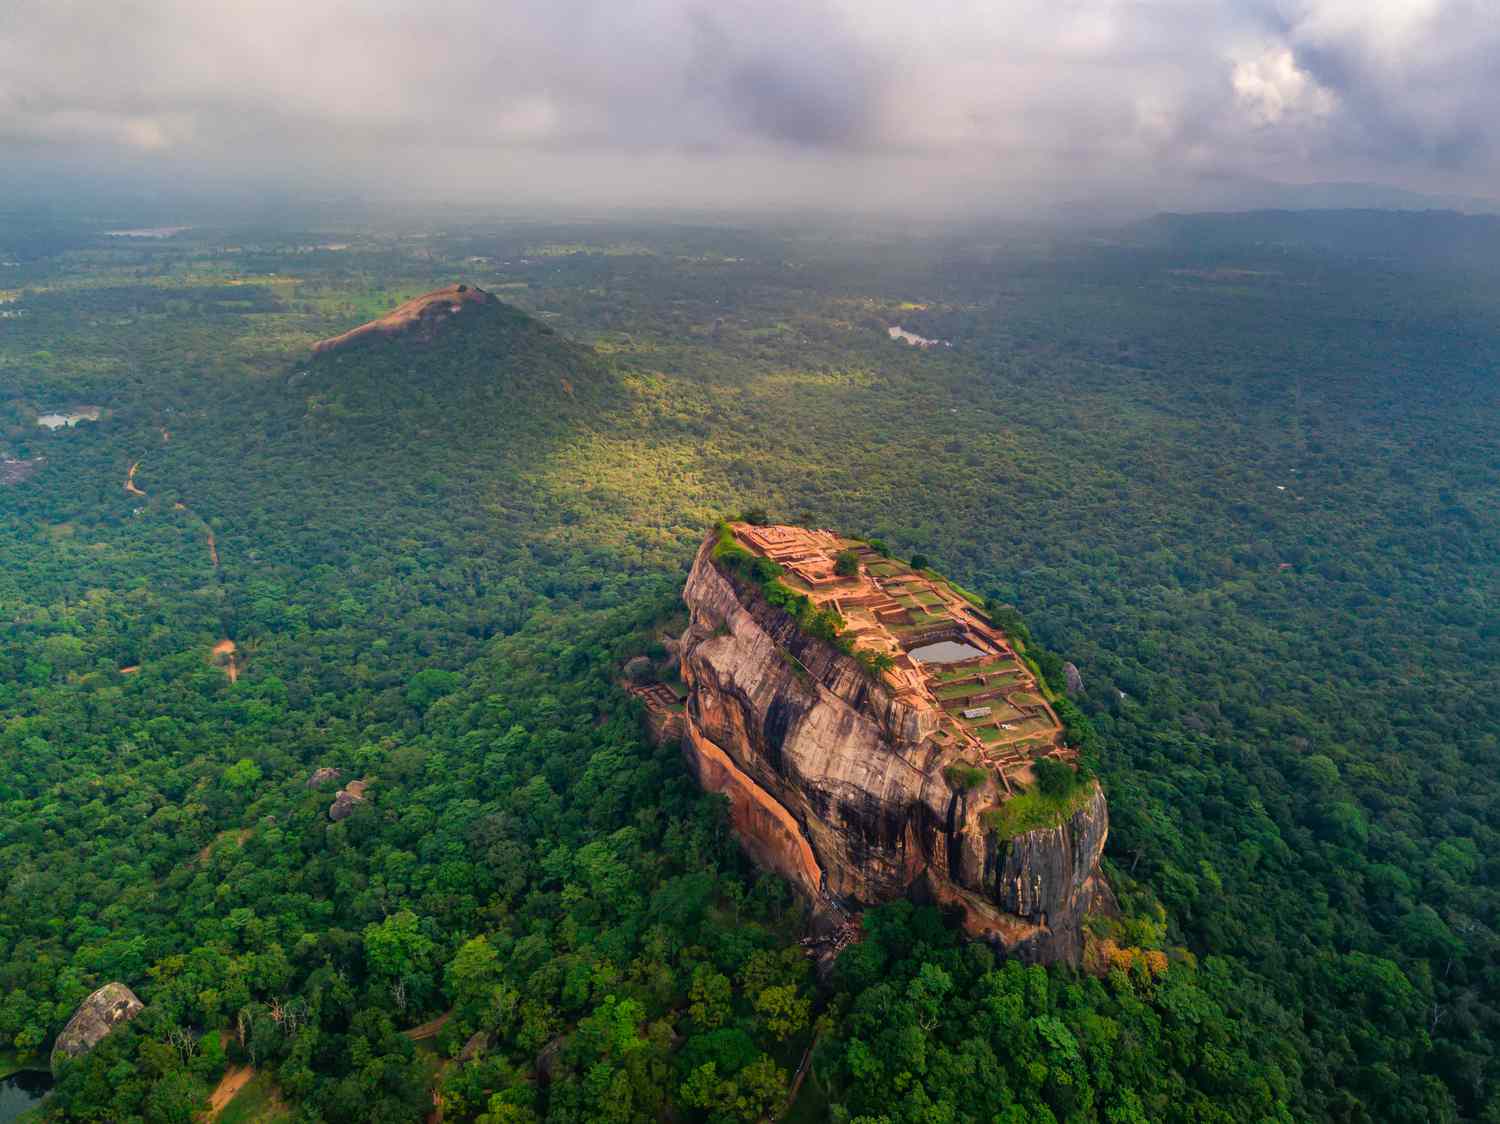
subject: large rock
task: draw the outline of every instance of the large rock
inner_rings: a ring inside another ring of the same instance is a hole
[[[356,780],[350,782],[337,793],[328,813],[331,820],[335,822],[348,818],[365,799],[365,793],[368,786],[366,781]]]
[[[60,1063],[88,1051],[115,1029],[137,1016],[144,1006],[130,988],[120,982],[111,982],[98,989],[86,998],[57,1037],[50,1059],[54,1072]]]
[[[342,776],[341,770],[333,767],[320,767],[311,774],[307,782],[307,787],[316,788],[328,783],[337,782]]]
[[[753,860],[784,875],[816,903],[874,904],[907,895],[961,909],[965,929],[1029,960],[1078,962],[1082,948],[1082,922],[1092,903],[1108,823],[1107,806],[1097,783],[1067,823],[1002,841],[980,823],[980,803],[948,784],[932,734],[937,722],[933,710],[897,699],[849,656],[803,632],[792,617],[750,589],[741,590],[712,561],[713,536],[698,553],[684,591],[691,622],[681,641],[681,671],[689,690],[682,749],[702,786],[728,796],[736,835]]]
[[[1063,666],[1063,672],[1067,690],[1070,694],[1079,695],[1084,694],[1084,682],[1080,672],[1074,663],[1066,662]]]

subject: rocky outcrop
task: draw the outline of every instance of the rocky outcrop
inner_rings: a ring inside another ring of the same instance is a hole
[[[341,770],[333,767],[320,767],[311,774],[307,782],[307,787],[316,788],[328,783],[338,782],[342,775]]]
[[[1084,694],[1084,683],[1081,673],[1073,662],[1065,662],[1062,669],[1067,690],[1070,694],[1079,695]]]
[[[727,795],[737,837],[755,862],[781,873],[812,899],[856,907],[907,895],[961,909],[965,929],[1031,961],[1080,960],[1082,922],[1092,902],[1108,821],[1105,799],[1095,783],[1066,823],[1002,840],[982,824],[979,800],[946,780],[932,707],[906,702],[834,646],[805,634],[791,615],[767,602],[757,588],[730,576],[712,561],[712,536],[697,555],[684,591],[691,622],[680,643],[681,674],[689,689],[682,744],[689,766],[704,787]]]
[[[52,1068],[56,1071],[60,1063],[86,1052],[119,1026],[136,1017],[144,1006],[131,989],[120,982],[111,982],[96,990],[83,1001],[56,1039],[50,1059]]]
[[[419,342],[430,342],[443,324],[473,307],[498,303],[497,298],[484,290],[463,284],[456,284],[426,294],[401,304],[386,315],[336,336],[314,343],[313,353],[317,355],[374,339],[391,339],[398,338]]]
[[[348,818],[365,799],[367,782],[356,780],[351,782],[337,793],[328,813],[330,819],[335,822]]]

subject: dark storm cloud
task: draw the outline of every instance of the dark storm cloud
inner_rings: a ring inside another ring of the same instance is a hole
[[[794,204],[1024,207],[1065,193],[1131,196],[1167,204],[1180,185],[1254,176],[1300,181],[1354,178],[1485,194],[1494,175],[1500,24],[1485,0],[1005,0],[911,4],[885,0],[526,0],[451,0],[440,6],[376,0],[340,5],[294,0],[8,0],[0,26],[0,155],[10,167],[124,168],[165,178],[232,177],[281,185],[340,185],[395,194],[435,190],[463,198],[701,205]]]

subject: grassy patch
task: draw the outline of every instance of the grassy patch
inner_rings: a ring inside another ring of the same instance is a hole
[[[1060,797],[1047,796],[1034,789],[1013,797],[998,808],[982,813],[981,821],[985,827],[1005,839],[1013,838],[1024,833],[1058,826],[1086,804],[1092,796],[1093,784],[1083,783],[1067,795]]]
[[[937,699],[947,701],[967,698],[990,690],[993,688],[977,682],[973,682],[938,688],[934,693]]]
[[[219,1124],[269,1124],[292,1119],[292,1110],[282,1102],[275,1084],[268,1074],[258,1073],[231,1100],[218,1118]]]

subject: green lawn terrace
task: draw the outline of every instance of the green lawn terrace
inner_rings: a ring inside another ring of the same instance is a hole
[[[883,678],[899,701],[938,712],[932,759],[936,766],[962,762],[991,769],[1001,799],[1035,782],[1031,762],[1044,755],[1072,761],[1077,755],[1063,743],[1063,729],[1035,676],[983,610],[941,576],[881,555],[866,543],[831,532],[786,525],[729,524],[739,545],[782,566],[784,584],[806,595],[818,608],[833,608],[845,621],[845,635],[858,650],[886,653],[894,662]],[[944,641],[969,645],[981,654],[957,662],[923,662],[910,653]],[[852,551],[859,560],[859,573],[841,577],[834,568],[840,552]]]

